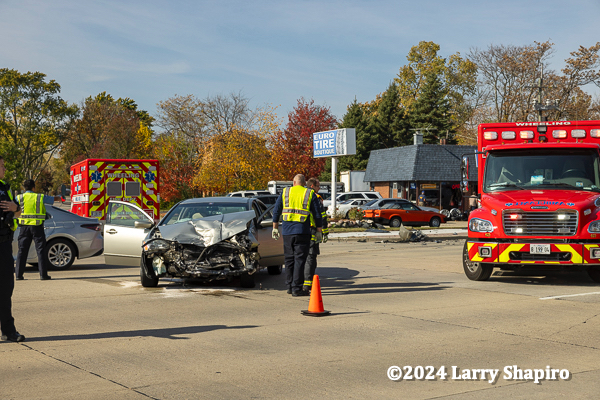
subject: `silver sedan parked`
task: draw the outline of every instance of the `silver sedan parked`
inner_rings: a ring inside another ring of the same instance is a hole
[[[48,261],[48,270],[63,270],[71,267],[76,258],[82,259],[102,254],[103,250],[103,240],[101,224],[96,218],[88,218],[80,216],[54,206],[46,205],[47,218],[43,225],[47,241],[44,254]],[[27,263],[37,265],[38,260],[34,242],[32,242],[28,254]],[[19,228],[16,230],[13,242],[13,254],[16,259],[18,251],[18,240]]]

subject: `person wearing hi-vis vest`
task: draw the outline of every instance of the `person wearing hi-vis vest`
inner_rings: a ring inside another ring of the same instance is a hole
[[[313,219],[317,231],[315,234],[317,242],[322,240],[322,219],[316,195],[310,188],[305,188],[306,182],[304,175],[299,174],[294,177],[293,187],[285,188],[282,194],[278,199],[273,210],[273,229],[272,236],[277,241],[282,234],[283,238],[285,266],[286,270],[286,282],[289,294],[296,296],[305,296],[310,293],[302,290],[304,278],[304,267],[308,256],[311,237],[311,218]],[[283,217],[282,230],[280,235],[278,223],[281,215]]]
[[[305,264],[304,273],[305,278],[303,285],[303,290],[308,292],[311,290],[313,277],[317,267],[317,257],[320,253],[320,247],[319,243],[316,239],[316,228],[314,225],[314,221],[311,221],[311,239],[308,256]],[[313,177],[307,181],[307,186],[314,191],[317,197],[320,211],[323,220],[322,224],[322,242],[326,243],[328,239],[328,224],[327,215],[324,207],[323,206],[323,198],[319,195],[320,183],[318,179]]]
[[[45,204],[54,204],[55,197],[32,192],[36,184],[33,180],[29,179],[24,181],[23,186],[26,189],[25,193],[17,195],[17,199],[22,211],[20,217],[17,219],[20,230],[18,238],[18,253],[16,261],[16,280],[24,280],[23,276],[32,239],[34,242],[38,259],[38,267],[41,280],[50,280],[51,278],[47,272],[47,261],[44,255],[44,249],[46,245],[46,239],[44,229],[44,221],[46,217],[46,211]]]

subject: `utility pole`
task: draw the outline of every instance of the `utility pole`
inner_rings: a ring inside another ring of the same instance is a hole
[[[543,89],[548,87],[543,86],[543,63],[541,66],[541,71],[540,78],[538,78],[538,85],[529,88],[534,88],[538,89],[538,95],[537,99],[533,103],[534,108],[538,113],[539,122],[547,120],[547,118],[543,116],[543,111],[558,110],[557,103],[558,105],[558,100],[546,100],[546,105],[542,104]]]

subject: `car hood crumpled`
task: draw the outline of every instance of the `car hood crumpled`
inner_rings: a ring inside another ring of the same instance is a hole
[[[206,247],[216,244],[248,229],[248,222],[256,217],[254,210],[218,215],[187,221],[187,223],[183,223],[159,226],[158,228],[163,239],[174,241],[184,244],[191,244]]]

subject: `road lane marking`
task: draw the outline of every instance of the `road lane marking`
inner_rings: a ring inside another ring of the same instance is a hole
[[[540,298],[540,300],[544,300],[561,298],[572,297],[582,296],[591,295],[596,295],[600,294],[600,292],[591,292],[587,293],[584,293],[568,295],[553,296]]]

